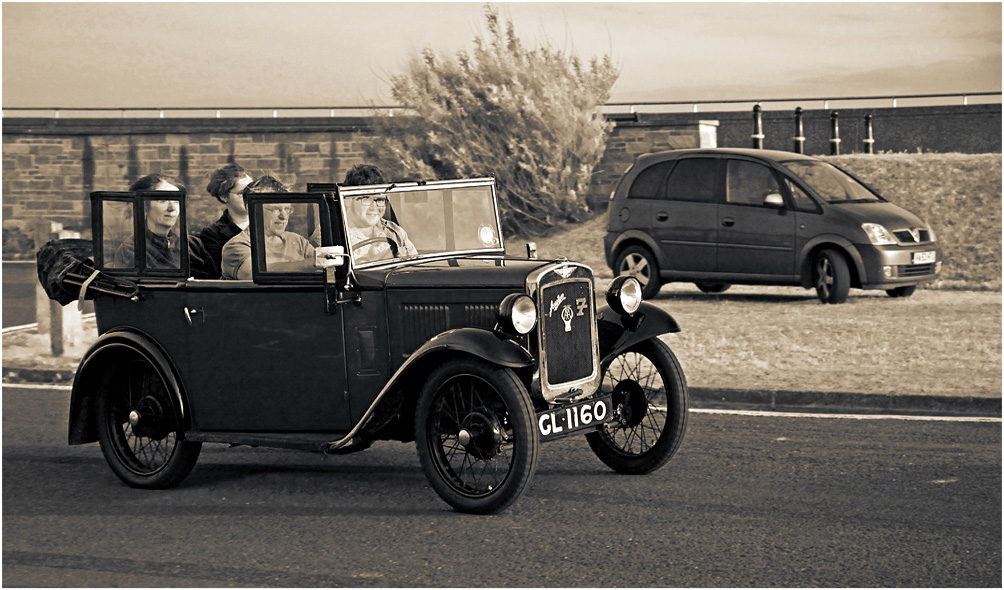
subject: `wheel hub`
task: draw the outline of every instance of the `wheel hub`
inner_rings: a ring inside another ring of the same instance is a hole
[[[171,430],[170,425],[164,414],[164,409],[161,403],[154,397],[146,396],[140,402],[128,415],[128,421],[134,434],[138,436],[159,440],[167,436]]]
[[[612,397],[613,406],[619,409],[619,420],[622,427],[627,428],[632,428],[640,424],[648,409],[648,402],[645,392],[636,381],[628,379],[618,383],[613,392]]]
[[[472,412],[463,419],[458,436],[459,441],[473,457],[483,460],[490,459],[496,455],[503,438],[501,425],[495,414],[486,414],[479,412]]]

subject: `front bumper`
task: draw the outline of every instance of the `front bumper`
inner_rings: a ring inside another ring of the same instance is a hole
[[[903,286],[917,285],[933,281],[940,274],[943,261],[943,254],[937,242],[905,246],[897,245],[876,246],[869,244],[856,244],[855,246],[861,258],[863,269],[859,276],[862,289],[888,289]],[[916,262],[916,254],[934,252],[933,262]]]

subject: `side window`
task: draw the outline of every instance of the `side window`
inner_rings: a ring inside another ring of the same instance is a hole
[[[655,164],[647,168],[636,177],[629,191],[628,198],[660,198],[663,181],[667,172],[674,162],[668,161]]]
[[[689,158],[678,161],[667,181],[666,192],[666,198],[673,200],[715,203],[715,194],[716,178],[719,166],[719,160],[710,158]]]
[[[131,269],[136,267],[134,252],[134,247],[130,246],[128,256],[115,257],[124,244],[133,244],[135,240],[134,232],[133,201],[104,200],[101,207],[101,249],[104,268],[126,268]]]
[[[763,206],[765,197],[769,194],[774,193],[780,194],[780,189],[776,179],[770,168],[759,163],[742,160],[729,160],[727,167],[727,202],[733,204]]]
[[[261,270],[265,272],[299,272],[304,271],[321,272],[313,266],[315,246],[320,245],[320,219],[317,203],[291,203],[269,202],[261,205],[262,232],[260,236],[264,249],[264,259]]]
[[[796,210],[806,212],[817,213],[821,212],[820,206],[800,188],[789,179],[785,179],[785,183],[789,190],[794,200]]]

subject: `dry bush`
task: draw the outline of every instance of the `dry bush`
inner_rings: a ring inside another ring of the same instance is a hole
[[[391,78],[391,92],[398,104],[407,105],[407,116],[383,117],[378,125],[379,137],[367,155],[379,162],[391,178],[437,179],[494,176],[498,185],[504,227],[510,232],[541,230],[562,222],[581,220],[589,216],[586,199],[592,171],[603,155],[606,136],[611,127],[600,111],[618,74],[609,57],[594,58],[585,64],[577,57],[547,46],[529,49],[517,37],[511,20],[501,20],[496,9],[485,7],[486,37],[477,36],[471,53],[462,51],[454,58],[441,58],[428,49],[408,63],[405,74]]]

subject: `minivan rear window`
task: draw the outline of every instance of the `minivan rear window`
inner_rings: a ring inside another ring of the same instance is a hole
[[[660,162],[648,167],[639,174],[631,185],[628,196],[630,198],[660,198],[661,196],[663,183],[666,173],[673,163],[672,161]]]
[[[666,197],[671,200],[705,202],[711,203],[716,201],[715,194],[716,181],[719,165],[719,160],[710,158],[688,158],[679,160],[672,172],[667,182]]]

